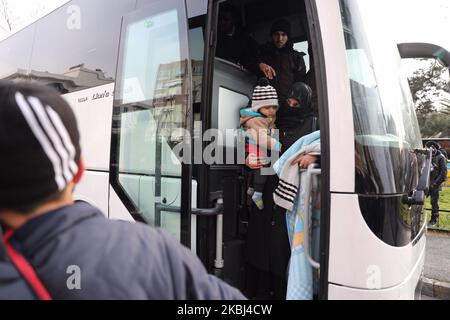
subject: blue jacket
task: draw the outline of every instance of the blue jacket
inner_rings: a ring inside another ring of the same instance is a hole
[[[34,268],[38,276],[51,295],[53,299],[147,299],[166,300],[203,299],[207,300],[236,299],[246,299],[241,293],[207,272],[198,258],[186,248],[164,231],[152,228],[143,224],[108,220],[96,209],[84,203],[78,203],[40,216],[31,220],[15,232],[10,241],[14,248],[22,254]],[[0,298],[9,288],[0,282]]]

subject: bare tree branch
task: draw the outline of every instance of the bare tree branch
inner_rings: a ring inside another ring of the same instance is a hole
[[[0,26],[4,31],[6,31],[11,32],[13,28],[13,25],[9,9],[7,0],[0,0],[0,16],[4,21],[6,25],[6,27],[4,26]]]

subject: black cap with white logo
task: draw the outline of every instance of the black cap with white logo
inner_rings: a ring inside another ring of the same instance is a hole
[[[7,81],[0,81],[0,209],[11,209],[36,203],[65,188],[73,179],[78,172],[81,153],[79,141],[79,133],[75,116],[69,105],[54,89],[44,86],[22,83],[15,83]]]

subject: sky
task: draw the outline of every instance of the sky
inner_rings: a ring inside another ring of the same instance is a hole
[[[373,13],[380,17],[379,22],[380,31],[393,37],[396,42],[428,42],[440,45],[450,51],[450,0],[361,0],[362,2],[369,1],[376,1],[376,7],[380,9]],[[9,13],[13,21],[13,28],[17,30],[35,21],[41,17],[67,2],[69,0],[3,0],[9,5]],[[9,33],[1,28],[4,24],[0,16],[0,39],[5,38]],[[415,64],[410,64],[406,66],[408,74],[415,68]]]
[[[31,23],[65,3],[69,0],[4,0],[7,4],[9,10],[9,14],[13,23],[13,31],[20,29]],[[0,39],[6,37],[9,33],[4,30],[0,27]],[[5,27],[2,16],[1,18],[0,25]]]
[[[396,37],[398,42],[419,40],[432,42],[444,46],[450,51],[450,38],[449,34],[450,26],[450,0],[361,0],[364,1],[375,1],[384,5],[383,12],[380,18],[380,27],[382,27],[388,16],[394,23],[394,28],[389,27],[388,31]],[[9,4],[10,13],[15,23],[16,27],[20,28],[32,22],[63,4],[68,0],[4,0]],[[0,29],[0,38],[6,37],[7,33]]]

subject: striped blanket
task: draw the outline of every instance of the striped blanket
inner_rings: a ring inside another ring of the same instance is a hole
[[[292,165],[292,163],[300,154],[320,153],[320,132],[315,132],[300,139],[288,150],[284,154],[274,166],[274,169],[280,179],[280,183],[274,195],[275,203],[281,207],[286,208],[286,219],[288,235],[291,247],[291,255],[288,272],[288,279],[287,300],[311,300],[313,297],[313,293],[317,287],[317,273],[314,273],[311,266],[308,262],[305,254],[304,243],[304,218],[303,214],[305,205],[311,205],[311,215],[310,226],[318,226],[320,211],[320,207],[318,202],[311,204],[304,204],[304,198],[305,188],[302,189],[301,180],[307,173],[301,173],[297,165]],[[312,256],[317,259],[319,242],[317,238],[319,232],[317,230],[311,230],[312,238],[312,244],[317,246],[312,248]],[[313,190],[312,199],[317,199],[319,189],[317,177],[313,179]]]

